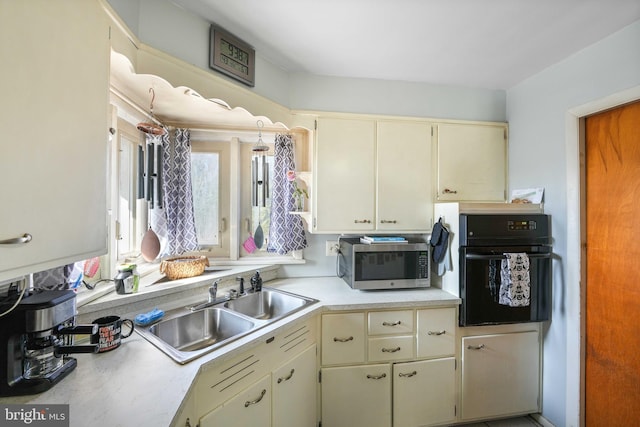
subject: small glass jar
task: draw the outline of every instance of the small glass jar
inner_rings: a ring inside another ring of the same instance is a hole
[[[139,276],[136,264],[122,264],[117,267],[118,272],[114,280],[115,284],[116,292],[119,294],[129,294],[134,293],[138,291],[139,283]]]

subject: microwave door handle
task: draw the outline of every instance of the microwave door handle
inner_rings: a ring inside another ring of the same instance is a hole
[[[464,258],[471,260],[500,260],[505,258],[501,255],[490,255],[470,254],[466,254]],[[536,259],[538,258],[543,259],[547,259],[551,258],[551,254],[549,252],[544,254],[527,254],[528,257]]]

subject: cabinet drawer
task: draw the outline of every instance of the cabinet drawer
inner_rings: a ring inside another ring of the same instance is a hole
[[[368,313],[368,335],[404,334],[412,334],[414,331],[413,311],[409,310],[404,310],[402,311],[394,311],[372,312]]]
[[[365,336],[364,313],[350,313],[348,314],[328,314],[322,316],[322,364],[327,365],[351,363],[361,363],[365,361]]]
[[[418,310],[417,317],[417,355],[419,358],[452,355],[455,353],[456,325],[456,308],[438,308],[436,309],[428,309]]]
[[[414,346],[414,336],[398,336],[396,337],[369,338],[368,343],[368,361],[373,362],[401,360],[414,358],[413,346]]]

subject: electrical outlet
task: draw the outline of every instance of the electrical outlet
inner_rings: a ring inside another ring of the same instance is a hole
[[[338,241],[331,240],[327,240],[326,243],[326,256],[334,256],[338,255],[338,251],[339,247]]]

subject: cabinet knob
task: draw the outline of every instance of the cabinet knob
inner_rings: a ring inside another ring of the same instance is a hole
[[[443,190],[443,194],[457,194],[457,190],[452,190],[448,188],[446,188]]]
[[[32,235],[28,233],[25,233],[25,234],[19,237],[7,239],[5,240],[0,240],[0,245],[8,245],[25,244],[31,241],[32,239]]]

